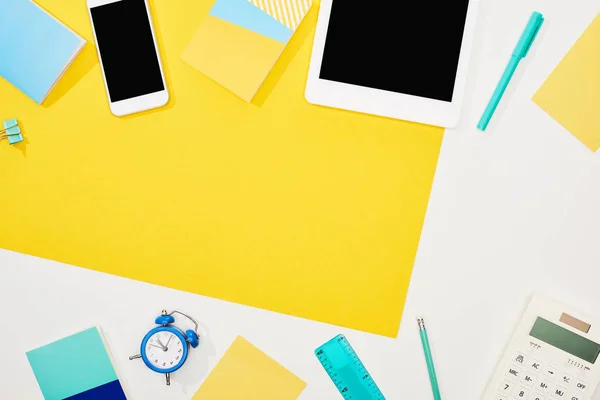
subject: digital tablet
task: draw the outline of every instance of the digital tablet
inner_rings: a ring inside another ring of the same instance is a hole
[[[369,1],[347,0],[322,0],[305,96],[310,103],[445,127],[458,126],[466,85],[469,61],[475,34],[479,0],[457,0],[436,2],[415,0],[373,0]]]

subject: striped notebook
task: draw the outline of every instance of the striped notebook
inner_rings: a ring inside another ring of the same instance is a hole
[[[312,4],[311,0],[294,0],[290,1],[282,0],[248,0],[253,4],[289,28],[293,31],[298,27],[309,10]]]
[[[246,101],[251,102],[292,36],[306,15],[312,5],[312,0],[217,0],[181,58],[193,67]]]

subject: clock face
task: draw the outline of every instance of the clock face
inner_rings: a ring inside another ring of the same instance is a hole
[[[180,367],[187,356],[187,343],[173,330],[169,328],[164,328],[151,333],[142,350],[150,367],[158,372],[171,372]]]

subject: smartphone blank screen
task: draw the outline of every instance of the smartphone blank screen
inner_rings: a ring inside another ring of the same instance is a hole
[[[466,20],[469,0],[426,1],[422,0],[333,0],[320,75],[322,79],[450,102],[452,101]]]
[[[114,3],[90,8],[98,46],[101,57],[111,102],[116,102],[165,90],[161,73],[157,52],[155,47],[146,5],[144,0],[122,0]]]

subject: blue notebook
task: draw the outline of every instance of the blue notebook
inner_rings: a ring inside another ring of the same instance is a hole
[[[27,356],[45,400],[127,400],[125,393],[115,370],[103,336],[98,328],[94,327],[28,352]]]
[[[40,105],[87,42],[79,36],[39,6],[30,0],[0,0],[0,75]]]

